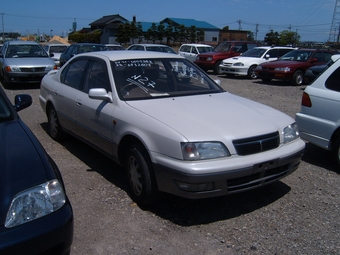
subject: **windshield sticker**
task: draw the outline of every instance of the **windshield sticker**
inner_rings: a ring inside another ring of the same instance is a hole
[[[147,60],[143,59],[145,60],[126,60],[116,61],[115,64],[118,67],[150,67],[153,63],[153,61],[151,60]]]

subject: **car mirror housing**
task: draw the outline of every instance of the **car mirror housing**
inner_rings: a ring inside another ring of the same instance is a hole
[[[89,93],[89,98],[93,99],[102,100],[106,101],[113,102],[111,95],[105,90],[107,89],[101,88],[93,88],[95,89],[90,89],[88,95]]]
[[[32,97],[30,95],[26,94],[15,95],[15,103],[14,107],[17,112],[18,112],[28,107],[32,104]]]

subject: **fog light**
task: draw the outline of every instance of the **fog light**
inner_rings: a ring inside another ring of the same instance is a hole
[[[214,190],[214,183],[197,183],[199,184],[188,183],[177,181],[176,182],[177,186],[182,190],[192,192],[196,192],[209,191]]]

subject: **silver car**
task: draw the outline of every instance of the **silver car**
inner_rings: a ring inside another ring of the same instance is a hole
[[[272,108],[226,92],[204,72],[186,59],[174,54],[140,51],[103,51],[77,55],[58,71],[52,71],[42,79],[39,98],[41,106],[47,115],[49,135],[55,140],[62,139],[65,132],[77,137],[119,163],[125,168],[131,189],[131,196],[138,204],[145,205],[155,202],[162,191],[186,198],[195,199],[225,195],[253,189],[279,180],[298,168],[305,144],[300,138],[294,119]]]
[[[51,56],[52,60],[54,60],[56,65],[59,66],[60,66],[60,57],[63,52],[69,47],[69,45],[59,43],[61,44],[48,44],[44,46],[44,48],[49,55]]]
[[[48,73],[49,71],[57,68],[54,62],[46,52],[41,45],[35,42],[23,41],[8,41],[4,43],[4,44],[0,52],[0,74],[4,88],[9,88],[12,84],[25,83],[40,83],[44,75]]]
[[[340,107],[340,88],[339,84],[340,78],[340,66],[339,55],[333,55],[331,58],[334,63],[327,69],[310,85],[305,88],[302,99],[302,103],[300,112],[296,114],[296,119],[302,138],[311,143],[332,152],[334,156],[336,167],[340,170],[340,115],[338,111]]]

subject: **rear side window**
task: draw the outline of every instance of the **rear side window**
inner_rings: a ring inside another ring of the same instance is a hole
[[[80,59],[80,60],[73,61],[73,62],[69,64],[67,68],[64,69],[61,75],[61,82],[69,86],[79,90],[82,88],[82,83],[81,83],[84,71],[88,62],[88,61],[84,59]]]
[[[340,77],[340,68],[339,66],[327,79],[325,85],[325,87],[331,90],[335,91],[340,92],[340,83],[339,85]]]
[[[183,45],[180,49],[181,52],[190,52],[190,47],[186,45]]]

